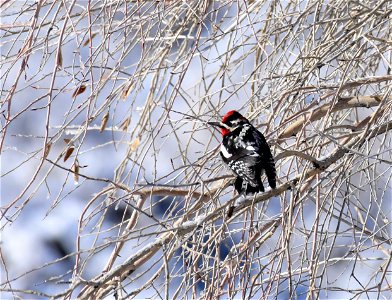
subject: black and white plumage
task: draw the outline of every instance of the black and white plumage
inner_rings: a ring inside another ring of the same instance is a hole
[[[265,172],[269,184],[271,188],[276,188],[276,173],[274,160],[269,146],[262,133],[257,130],[249,121],[235,110],[229,112],[223,117],[222,122],[209,122],[209,124],[220,127],[223,138],[221,146],[220,153],[223,160],[237,176],[234,185],[238,193],[253,194],[259,192],[264,192],[264,187],[260,177]]]

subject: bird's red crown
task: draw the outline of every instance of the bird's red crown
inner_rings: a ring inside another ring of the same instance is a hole
[[[237,119],[245,119],[240,113],[235,110],[230,110],[232,111],[227,112],[223,118],[222,119],[222,123],[223,123],[227,124],[228,122],[229,121]],[[222,127],[221,126],[221,130],[222,136],[224,136],[231,132],[230,131],[229,129]]]
[[[236,110],[232,110],[228,112],[227,112],[223,118],[222,117],[222,121],[223,123],[227,122],[230,117],[236,114],[242,117],[242,115],[240,115]]]

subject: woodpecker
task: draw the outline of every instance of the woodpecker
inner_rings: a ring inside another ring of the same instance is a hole
[[[276,172],[274,160],[270,149],[263,134],[254,127],[248,120],[235,110],[230,110],[223,118],[221,122],[206,122],[210,125],[215,126],[220,128],[223,138],[220,150],[220,154],[222,159],[237,176],[234,185],[236,191],[240,194],[254,194],[258,192],[264,192],[264,187],[260,177],[265,170],[269,185],[272,189],[276,188]]]

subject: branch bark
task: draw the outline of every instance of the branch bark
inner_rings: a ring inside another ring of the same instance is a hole
[[[328,111],[335,112],[340,111],[346,109],[358,107],[364,107],[368,108],[377,106],[381,103],[382,96],[357,96],[355,97],[340,97],[335,105],[328,103],[316,108],[312,112],[307,112],[296,121],[284,130],[279,136],[280,139],[288,138],[289,137],[294,136],[307,124],[318,120],[325,116]],[[388,100],[392,100],[392,97],[389,97]]]

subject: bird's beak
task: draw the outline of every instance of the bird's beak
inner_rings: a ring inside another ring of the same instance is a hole
[[[210,125],[215,127],[224,128],[223,124],[220,122],[206,122],[206,124]]]
[[[206,122],[206,124],[216,127],[218,127],[222,129],[224,129],[231,132],[233,130],[237,128],[238,127],[232,128],[226,124],[221,122]]]

